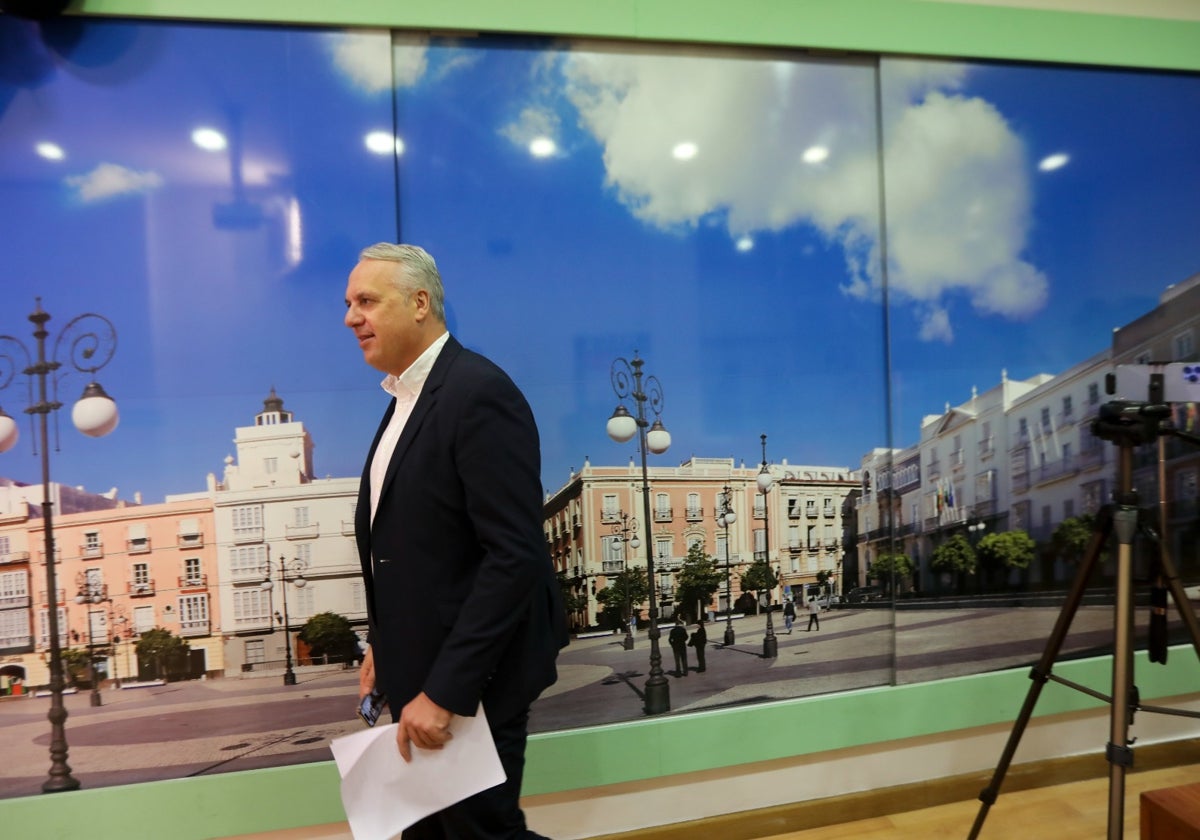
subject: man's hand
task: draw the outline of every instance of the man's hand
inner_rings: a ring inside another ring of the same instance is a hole
[[[411,761],[411,745],[428,750],[439,750],[451,739],[450,724],[454,714],[436,704],[422,691],[402,709],[397,734],[397,744],[402,757],[407,762]]]
[[[365,696],[371,692],[375,685],[375,671],[373,661],[373,651],[372,647],[368,646],[360,669],[359,682],[359,691],[358,698],[360,702]]]

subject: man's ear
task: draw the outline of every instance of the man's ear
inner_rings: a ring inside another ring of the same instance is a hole
[[[428,291],[423,289],[419,289],[412,292],[412,299],[415,304],[415,319],[419,322],[423,321],[431,314],[430,301],[430,295]]]

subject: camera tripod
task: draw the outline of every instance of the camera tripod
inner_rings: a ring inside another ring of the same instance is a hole
[[[1172,409],[1167,405],[1117,401],[1102,405],[1097,419],[1093,421],[1092,434],[1118,446],[1117,485],[1112,504],[1102,508],[1084,555],[1041,658],[1029,674],[1032,682],[999,762],[987,787],[978,795],[982,803],[968,839],[977,838],[1002,783],[1043,687],[1049,679],[1110,703],[1110,737],[1105,749],[1109,768],[1108,840],[1121,840],[1124,821],[1125,776],[1134,760],[1128,732],[1135,710],[1200,718],[1199,712],[1141,705],[1133,678],[1133,595],[1132,548],[1139,526],[1138,497],[1132,486],[1134,446],[1158,439],[1160,497],[1165,494],[1163,435],[1172,434],[1200,444],[1200,440],[1161,425]],[[1105,544],[1113,531],[1117,538],[1117,556],[1112,679],[1110,696],[1053,674],[1052,669]],[[1171,560],[1165,543],[1166,508],[1160,498],[1161,521],[1158,558],[1152,569],[1156,587],[1151,599],[1150,661],[1166,662],[1166,590],[1170,593],[1189,633],[1195,653],[1200,657],[1200,626]]]

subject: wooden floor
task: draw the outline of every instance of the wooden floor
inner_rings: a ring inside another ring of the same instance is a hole
[[[988,813],[978,840],[1033,840],[1038,837],[1059,840],[1091,840],[1107,837],[1109,784],[1106,778],[1006,793],[1002,792]],[[902,813],[770,836],[761,840],[834,840],[849,838],[859,840],[901,840],[905,838],[967,838],[979,810],[979,800],[970,800]],[[1128,773],[1125,780],[1124,838],[1139,838],[1139,798],[1140,792],[1200,782],[1200,764]]]

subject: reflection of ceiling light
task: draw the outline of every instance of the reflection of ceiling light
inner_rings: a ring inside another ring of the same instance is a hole
[[[367,134],[363,139],[367,149],[374,153],[383,155],[388,154],[402,155],[404,151],[404,144],[402,140],[385,131],[374,131]]]
[[[805,163],[814,164],[822,162],[827,159],[829,155],[829,151],[826,147],[820,146],[811,146],[803,152],[802,159]]]
[[[698,152],[698,146],[692,142],[688,141],[679,143],[672,149],[672,156],[681,161],[693,159]]]
[[[205,127],[201,127],[194,130],[191,135],[193,143],[202,149],[209,151],[219,151],[224,150],[227,146],[227,141],[225,136],[220,132],[214,129]]]
[[[65,153],[61,147],[54,143],[50,142],[40,142],[35,147],[37,154],[48,160],[63,160],[65,157]]]
[[[548,157],[554,154],[557,150],[556,143],[550,138],[543,136],[535,137],[530,143],[529,148],[530,153],[536,157]]]
[[[1062,153],[1055,153],[1044,158],[1039,162],[1038,167],[1040,171],[1047,172],[1056,170],[1066,165],[1070,159],[1069,155]]]
[[[754,248],[754,240],[748,235],[743,235],[737,239],[735,247],[740,252],[748,252]]]

